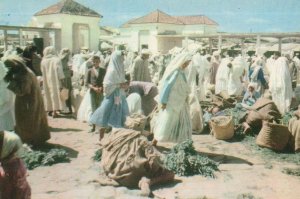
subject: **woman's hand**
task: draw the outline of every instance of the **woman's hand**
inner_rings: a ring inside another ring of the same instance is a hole
[[[3,178],[4,178],[5,174],[5,172],[2,166],[0,164],[0,179]]]

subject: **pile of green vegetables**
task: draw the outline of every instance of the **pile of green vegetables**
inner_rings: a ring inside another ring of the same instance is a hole
[[[187,140],[173,147],[169,153],[165,156],[164,160],[164,164],[166,168],[174,172],[178,175],[180,176],[184,176],[201,175],[206,177],[210,177],[214,178],[215,177],[214,172],[218,170],[218,163],[204,156],[201,156],[195,149],[193,145],[193,141],[191,140]]]
[[[20,156],[22,158],[25,163],[27,168],[31,170],[37,167],[42,166],[50,166],[54,164],[66,162],[69,162],[70,160],[68,156],[68,154],[64,149],[56,148],[46,149],[42,151],[40,150],[33,150],[26,146]]]

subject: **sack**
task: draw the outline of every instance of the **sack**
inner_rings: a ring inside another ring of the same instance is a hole
[[[280,151],[284,149],[286,145],[287,145],[290,138],[291,134],[288,129],[288,127],[283,125],[271,123],[267,121],[263,121],[263,126],[256,139],[256,144],[259,146],[269,148],[276,151]]]
[[[138,114],[134,114],[132,115],[127,117],[126,119],[125,126],[130,129],[132,129],[138,131],[143,131],[145,127],[147,119],[144,115]]]
[[[295,118],[290,119],[289,123],[288,128],[292,135],[290,140],[289,145],[295,152],[300,152],[300,120],[298,118],[294,117]]]
[[[211,134],[213,134],[216,139],[226,140],[232,138],[234,134],[234,125],[232,116],[216,116],[218,117],[213,117],[210,122],[211,130]]]
[[[69,90],[65,88],[63,88],[60,92],[60,98],[62,101],[66,101],[69,97]]]
[[[252,129],[253,128],[261,128],[262,126],[262,120],[264,119],[262,115],[257,111],[249,111],[249,112],[246,118],[246,123],[250,125]]]

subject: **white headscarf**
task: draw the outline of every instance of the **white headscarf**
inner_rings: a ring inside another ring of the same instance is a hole
[[[104,78],[103,84],[104,86],[104,95],[110,95],[114,90],[120,86],[120,84],[126,82],[125,75],[124,63],[124,59],[121,51],[117,50],[118,51],[113,52],[111,56],[111,58],[109,64],[107,68],[106,74]]]
[[[105,85],[111,85],[118,84],[126,82],[125,77],[125,73],[123,61],[124,61],[121,51],[114,51],[116,52],[112,53],[111,57],[107,70],[103,83]]]
[[[173,74],[173,72],[179,68],[185,63],[192,60],[192,54],[185,52],[179,54],[172,60],[171,61],[167,67],[161,80],[159,83],[158,89],[161,90],[163,85],[165,81],[169,76]]]
[[[185,53],[181,53],[178,55],[172,60],[171,61],[167,67],[162,78],[162,82],[163,81],[168,78],[171,74],[185,63],[185,62],[193,60],[192,59],[192,55],[189,53],[183,52]]]
[[[4,131],[4,136],[3,140],[2,151],[0,155],[1,160],[2,159],[5,158],[15,152],[15,153],[19,153],[21,148],[22,148],[22,144],[21,140],[18,135],[12,132],[10,132]]]
[[[49,58],[55,56],[56,54],[55,48],[53,46],[49,46],[44,49],[43,54],[44,58]]]

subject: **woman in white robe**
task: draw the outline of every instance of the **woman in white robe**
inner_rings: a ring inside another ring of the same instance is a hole
[[[269,89],[272,95],[272,99],[278,108],[281,113],[282,114],[283,114],[289,111],[293,94],[292,86],[291,82],[291,78],[288,65],[287,59],[284,57],[280,57],[274,62],[274,66],[272,68],[271,72],[269,85]]]
[[[13,130],[15,125],[14,110],[14,95],[11,91],[7,89],[7,84],[4,80],[5,75],[6,77],[7,71],[3,63],[3,62],[0,61],[0,131],[9,130]]]
[[[162,142],[174,142],[176,143],[184,141],[191,138],[192,132],[192,128],[190,116],[189,112],[189,108],[188,97],[190,92],[189,85],[186,78],[184,70],[188,65],[193,57],[187,53],[181,53],[174,58],[168,66],[162,79],[159,86],[159,101],[161,104],[161,108],[155,120],[156,121],[153,128],[154,136],[153,144],[155,145],[157,141]]]
[[[231,64],[231,58],[227,57],[222,59],[219,67],[217,71],[216,78],[215,93],[218,94],[223,91],[227,91],[228,87],[229,70],[228,65],[230,62]]]

